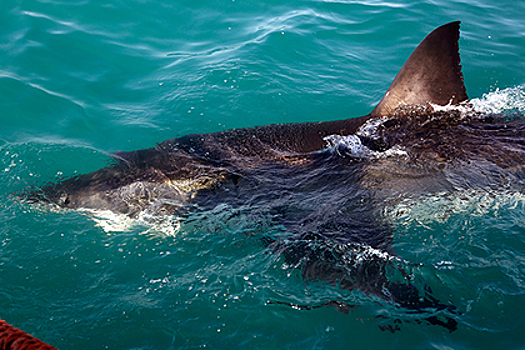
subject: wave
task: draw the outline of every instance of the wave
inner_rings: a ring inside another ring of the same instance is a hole
[[[521,113],[525,112],[525,85],[519,85],[519,86],[502,89],[497,89],[493,92],[485,94],[480,98],[475,98],[470,101],[475,111],[486,114],[503,114],[515,112]]]

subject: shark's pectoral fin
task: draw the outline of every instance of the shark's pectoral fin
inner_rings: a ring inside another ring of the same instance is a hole
[[[456,104],[468,99],[461,70],[458,41],[459,37],[459,21],[441,26],[429,34],[420,44],[408,59],[375,109],[371,112],[371,116],[378,117],[392,114],[398,107],[409,106],[427,106],[431,104],[439,105]]]

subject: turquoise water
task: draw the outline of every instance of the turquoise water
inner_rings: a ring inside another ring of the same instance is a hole
[[[178,136],[272,123],[334,120],[367,114],[380,99],[400,67],[421,39],[435,27],[453,20],[462,20],[460,47],[466,87],[471,98],[482,98],[480,104],[524,110],[525,3],[519,1],[489,2],[278,1],[261,3],[242,1],[20,1],[11,0],[0,3],[0,185],[0,221],[0,317],[61,349],[161,349],[228,348],[269,349],[412,348],[463,349],[524,348],[525,260],[525,200],[519,192],[461,192],[454,198],[431,197],[384,208],[396,229],[393,247],[402,258],[414,264],[414,273],[422,277],[442,300],[449,300],[462,311],[455,333],[405,317],[400,311],[357,292],[346,291],[318,282],[303,282],[300,272],[287,268],[280,257],[267,253],[254,236],[275,229],[262,221],[254,225],[226,205],[191,220],[175,222],[168,227],[116,220],[96,221],[86,213],[38,208],[18,203],[10,195],[18,190],[101,168],[110,161],[109,153],[152,147],[155,143]],[[347,315],[326,307],[302,311],[269,302],[274,300],[316,306],[328,300],[341,300],[360,305]],[[396,333],[380,330],[400,319],[404,319]]]

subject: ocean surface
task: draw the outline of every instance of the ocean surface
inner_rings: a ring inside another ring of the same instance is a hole
[[[58,210],[21,203],[12,193],[98,169],[111,163],[111,153],[152,147],[159,142],[179,136],[276,123],[337,120],[365,115],[374,108],[413,49],[434,28],[454,20],[461,20],[460,50],[466,89],[479,108],[495,113],[525,111],[525,1],[392,1],[360,0],[262,1],[228,0],[211,1],[139,0],[1,0],[0,11],[0,318],[61,349],[476,349],[525,349],[525,197],[521,190],[458,189],[453,196],[429,195],[384,206],[383,215],[395,229],[392,247],[399,257],[411,264],[413,274],[424,280],[438,298],[455,305],[460,312],[451,316],[459,324],[455,332],[430,324],[362,292],[345,290],[324,282],[303,280],[301,272],[288,266],[283,258],[264,248],[256,237],[279,229],[270,222],[245,220],[247,211],[224,204],[186,220],[176,218],[155,224],[79,211]],[[322,304],[334,299],[357,306],[346,314]]]

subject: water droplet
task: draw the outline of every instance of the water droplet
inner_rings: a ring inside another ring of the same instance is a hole
[[[328,333],[335,331],[335,327],[331,326],[329,326],[324,330]]]

